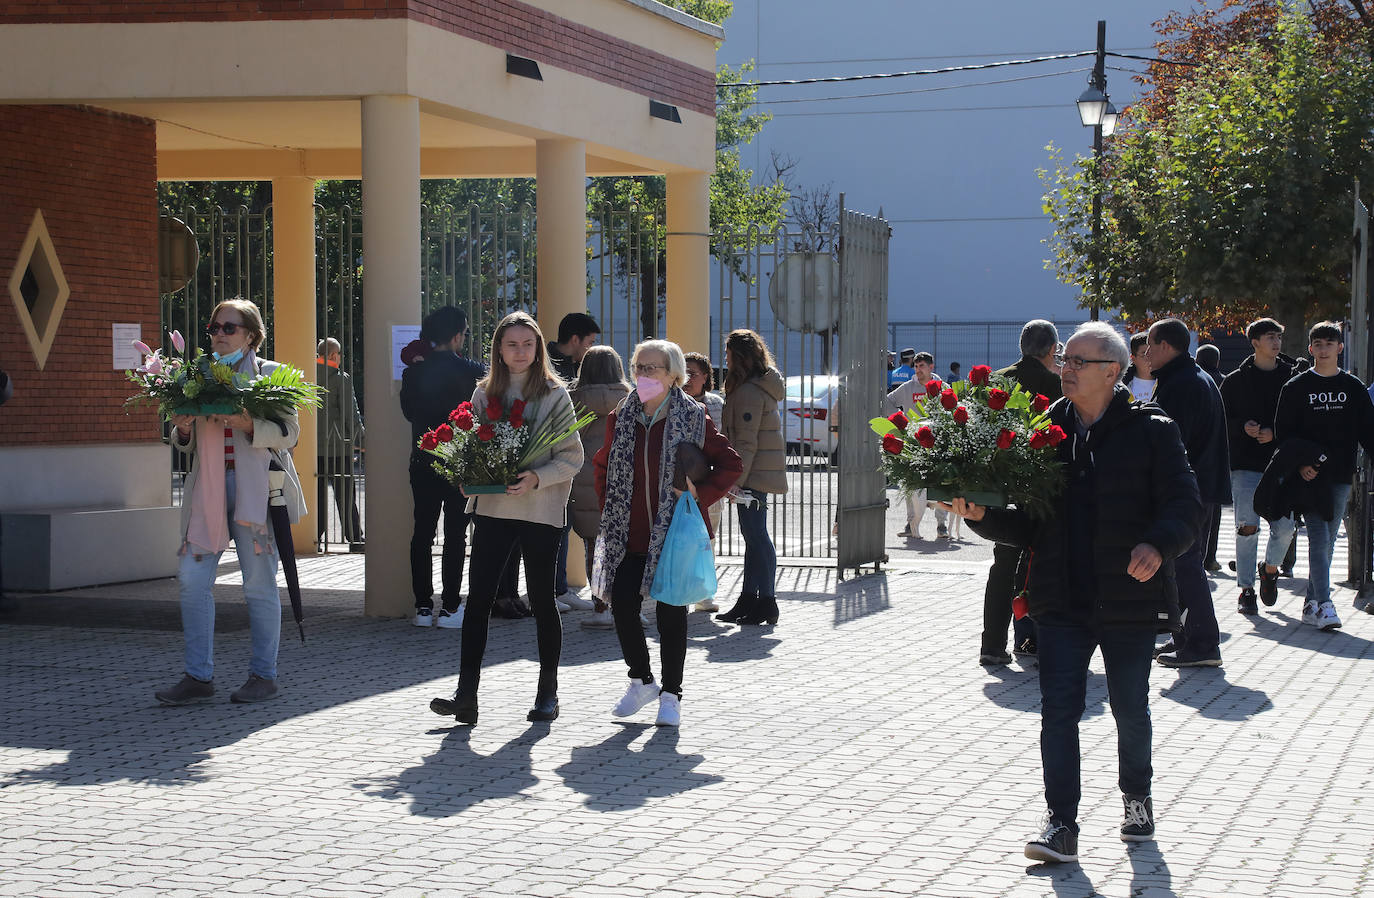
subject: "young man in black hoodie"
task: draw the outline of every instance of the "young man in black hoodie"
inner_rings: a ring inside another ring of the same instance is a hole
[[[1275,423],[1275,439],[1280,447],[1288,439],[1304,439],[1321,447],[1326,460],[1319,465],[1303,465],[1299,470],[1303,479],[1328,493],[1333,516],[1329,521],[1317,512],[1305,514],[1309,554],[1309,574],[1302,621],[1326,631],[1342,626],[1330,598],[1330,567],[1334,543],[1350,492],[1356,457],[1356,444],[1363,446],[1366,452],[1374,453],[1374,404],[1361,381],[1339,368],[1339,357],[1344,348],[1340,324],[1322,321],[1309,331],[1309,351],[1315,363],[1312,369],[1287,381],[1280,394]]]
[[[1237,583],[1240,588],[1237,611],[1242,614],[1258,614],[1255,586],[1257,573],[1259,578],[1259,598],[1267,607],[1276,603],[1279,566],[1295,529],[1291,516],[1270,523],[1264,562],[1257,566],[1260,517],[1254,508],[1255,491],[1275,449],[1274,424],[1281,389],[1293,375],[1293,363],[1280,355],[1283,327],[1272,318],[1261,318],[1250,324],[1246,331],[1254,353],[1222,381],[1221,392],[1226,410],[1233,501],[1237,531],[1236,544]]]
[[[470,400],[478,380],[486,375],[483,366],[459,355],[467,334],[467,315],[462,309],[445,305],[424,318],[420,334],[433,348],[403,372],[400,400],[403,413],[412,426],[412,446],[409,469],[414,502],[414,529],[409,552],[415,605],[414,625],[428,628],[433,622],[432,546],[441,509],[444,515],[444,543],[442,553],[442,606],[437,623],[440,628],[457,629],[462,628],[461,591],[469,517],[465,497],[433,469],[433,457],[418,448],[418,441],[425,432],[446,422],[450,413],[459,403]]]

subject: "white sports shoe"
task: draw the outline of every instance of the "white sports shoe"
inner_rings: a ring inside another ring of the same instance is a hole
[[[1320,605],[1317,610],[1317,625],[1320,630],[1331,630],[1340,628],[1342,624],[1331,602],[1327,602]]]
[[[556,601],[561,603],[573,610],[594,610],[594,603],[591,601],[582,597],[577,591],[569,590],[556,598]]]
[[[560,614],[567,613],[572,610],[571,606],[567,604],[558,598],[555,598],[555,607]]]
[[[1304,603],[1302,611],[1302,622],[1307,625],[1320,626],[1320,617],[1317,604],[1313,601],[1309,600]]]
[[[630,684],[625,693],[613,709],[612,714],[617,717],[629,717],[660,696],[660,687],[655,683],[646,683],[640,680],[631,678]]]
[[[677,695],[664,691],[659,698],[659,708],[655,724],[659,726],[667,726],[678,727],[680,723],[680,700]]]
[[[437,621],[437,627],[448,629],[461,629],[463,625],[465,614],[465,605],[460,605],[455,611],[451,613],[445,610],[440,611]]]
[[[706,599],[696,603],[694,607],[696,611],[701,612],[713,613],[720,610],[718,605],[712,599]]]
[[[588,618],[581,621],[581,627],[589,629],[614,629],[615,624],[609,607],[603,611],[592,615]]]
[[[419,608],[416,611],[413,621],[414,626],[427,628],[433,625],[434,619],[432,609],[428,608]]]

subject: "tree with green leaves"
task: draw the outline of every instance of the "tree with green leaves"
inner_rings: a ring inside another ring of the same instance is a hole
[[[1343,316],[1349,293],[1354,179],[1374,187],[1374,68],[1362,29],[1350,28],[1345,39],[1333,40],[1306,11],[1281,5],[1271,24],[1245,32],[1239,44],[1194,46],[1196,67],[1156,80],[1152,94],[1128,111],[1123,125],[1108,143],[1099,167],[1091,158],[1068,164],[1052,150],[1053,170],[1039,172],[1047,189],[1044,208],[1055,224],[1047,268],[1084,291],[1081,305],[1089,305],[1095,275],[1101,275],[1100,308],[1117,312],[1130,327],[1164,316],[1180,316],[1197,329],[1234,328],[1261,314],[1273,315],[1300,335],[1303,322]],[[1103,237],[1099,246],[1091,238],[1092,196],[1102,191]]]

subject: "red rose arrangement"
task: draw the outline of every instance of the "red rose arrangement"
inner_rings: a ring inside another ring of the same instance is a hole
[[[418,442],[419,448],[435,457],[434,469],[455,485],[492,492],[515,481],[520,473],[530,468],[540,456],[567,439],[574,438],[580,429],[595,419],[595,414],[564,406],[546,416],[535,427],[528,418],[529,404],[523,400],[514,400],[507,409],[498,398],[492,397],[480,411],[470,401],[461,403],[449,413],[448,420],[422,435]],[[544,401],[555,401],[552,395]]]
[[[870,426],[881,438],[883,467],[889,482],[909,492],[926,490],[928,498],[942,500],[962,496],[979,504],[1003,506],[1012,504],[1037,516],[1047,516],[1063,487],[1063,469],[1056,448],[1065,438],[1064,430],[1048,421],[1049,400],[1042,395],[1032,395],[1010,379],[994,374],[987,364],[971,367],[966,380],[949,385],[934,379],[913,395],[911,406],[888,417],[872,419]]]

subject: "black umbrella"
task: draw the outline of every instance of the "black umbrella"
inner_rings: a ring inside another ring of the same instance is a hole
[[[285,471],[274,458],[269,467],[269,510],[286,581],[294,619],[298,625],[301,641],[305,642],[302,601],[288,510],[284,493]]]

